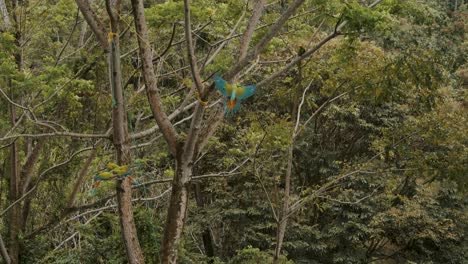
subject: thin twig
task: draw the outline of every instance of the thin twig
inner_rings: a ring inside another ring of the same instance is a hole
[[[238,169],[242,167],[245,163],[251,160],[251,158],[247,158],[241,163],[233,169],[229,171],[225,172],[214,173],[195,176],[194,176],[190,179],[194,180],[201,179],[211,177],[223,177],[235,175],[239,174],[242,172],[235,173]]]
[[[49,133],[31,134],[21,134],[6,136],[0,138],[0,141],[4,141],[21,137],[26,138],[33,138],[54,137],[62,137],[83,138],[109,138],[111,137],[107,134],[90,134],[71,132],[53,132]]]
[[[327,196],[318,195],[315,197],[325,199],[342,204],[346,204],[351,205],[357,204],[363,201],[364,200],[369,198],[377,192],[380,188],[379,186],[379,188],[375,188],[371,193],[355,201],[344,201],[332,198]]]
[[[60,244],[55,247],[53,251],[55,251],[65,244],[67,242],[77,235],[79,232],[80,231],[76,231],[70,236],[66,239],[61,242]],[[89,223],[100,215],[101,215],[103,211],[99,211],[96,215],[93,216],[84,223],[84,225],[90,224]]]
[[[190,7],[190,0],[184,0],[184,7],[185,29],[185,35],[187,43],[187,54],[189,62],[191,72],[194,83],[199,95],[201,96],[203,91],[203,85],[201,80],[200,73],[198,68],[197,61],[194,49],[194,44],[192,36],[191,26]]]

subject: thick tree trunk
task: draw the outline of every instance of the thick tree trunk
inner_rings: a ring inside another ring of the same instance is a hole
[[[19,257],[20,249],[19,236],[21,229],[22,220],[21,219],[21,203],[18,203],[11,208],[9,218],[9,242],[8,249],[10,257],[11,263],[15,264],[19,263]],[[10,191],[9,196],[10,204],[17,200],[20,196],[20,183],[19,166],[18,147],[15,141],[10,148]],[[16,121],[16,115],[15,106],[10,104],[10,122],[13,127]]]
[[[11,28],[12,25],[7,8],[5,0],[0,0],[0,12],[2,16],[3,22],[4,23],[6,28],[8,29]]]
[[[178,252],[178,248],[183,229],[187,215],[187,210],[189,191],[189,182],[193,168],[186,162],[181,161],[178,157],[176,164],[176,171],[172,186],[172,190],[165,228],[164,237],[161,252],[161,263],[177,263]]]
[[[207,227],[203,232],[202,237],[204,247],[206,256],[210,258],[214,257],[214,248],[211,233],[210,228]],[[195,182],[194,187],[194,191],[196,202],[198,207],[203,208],[205,205],[205,200],[202,193],[200,184]],[[213,260],[211,259],[209,263],[213,263]]]
[[[203,120],[204,107],[200,101],[194,111],[190,128],[182,150],[176,148],[176,173],[172,185],[172,193],[168,210],[166,225],[161,254],[162,263],[176,263],[178,255],[178,248],[185,223],[187,214],[189,186],[192,174],[195,151],[200,132],[201,124]],[[190,5],[189,0],[184,0],[185,33],[187,44],[187,57],[190,63],[190,67],[195,88],[198,92],[199,101],[203,100],[204,89],[199,72],[197,64],[197,60],[194,51],[190,19]]]
[[[196,145],[202,146],[199,141],[200,129],[203,118],[204,109],[202,105],[198,105],[193,115],[192,122],[185,144],[182,149],[177,140],[177,134],[174,128],[168,119],[163,109],[156,85],[156,80],[152,63],[152,52],[149,44],[142,0],[131,0],[132,4],[141,57],[142,57],[143,71],[148,97],[153,114],[168,145],[170,152],[177,158],[176,167],[176,174],[173,181],[171,198],[169,206],[161,254],[162,258],[162,263],[175,263],[177,259],[177,250],[186,217],[188,194],[188,185],[192,172],[192,162],[195,155],[200,149],[195,149]],[[225,76],[228,80],[234,77],[254,58],[258,56],[287,20],[305,0],[295,0],[281,17],[269,30],[252,51],[243,55],[243,57]],[[189,0],[184,0],[185,10],[185,30],[187,42],[188,60],[189,58],[191,72],[198,91],[203,99],[207,95],[203,91],[203,86],[200,80],[191,34]],[[252,34],[251,30],[247,30],[243,44],[247,50]],[[211,131],[215,132],[216,124],[213,129],[207,128],[208,133],[202,133],[205,135],[211,135]],[[252,21],[258,21],[261,11],[252,18]],[[259,7],[264,6],[265,1],[260,1],[255,5]],[[202,138],[201,143],[206,142]]]
[[[119,165],[126,165],[131,163],[130,146],[125,105],[123,94],[122,81],[122,77],[120,61],[119,32],[120,4],[119,0],[114,1],[106,0],[106,9],[109,16],[111,27],[111,32],[107,33],[104,25],[92,9],[88,0],[75,0],[84,17],[104,50],[109,52],[109,60],[108,64],[109,70],[109,78],[112,94],[113,143],[116,149],[117,161]],[[127,255],[128,262],[132,264],[140,263],[144,263],[144,258],[137,236],[136,227],[134,222],[131,198],[131,181],[127,178],[117,180],[116,188],[120,225],[121,225],[122,235]]]
[[[116,150],[117,158],[118,165],[127,165],[131,163],[130,145],[129,138],[126,113],[121,80],[121,72],[118,28],[115,20],[112,26],[112,37],[110,45],[109,62],[109,72],[110,82],[112,90],[113,102],[112,116],[113,120],[113,142]],[[144,258],[137,236],[136,228],[134,222],[132,206],[131,183],[128,177],[117,181],[116,189],[120,224],[123,238],[129,263],[134,264],[140,264],[144,263]]]
[[[20,251],[20,240],[19,236],[20,234],[22,221],[21,216],[21,203],[14,205],[10,211],[9,220],[9,240],[8,249],[10,256],[11,263],[15,264],[19,263]],[[21,184],[19,164],[19,150],[17,140],[11,145],[10,166],[10,189],[9,198],[11,204],[21,196]],[[16,13],[14,11],[13,18],[15,25],[15,46],[20,47],[21,40],[22,36]],[[18,50],[15,54],[15,60],[18,71],[22,71],[23,60],[22,55],[22,51]],[[14,105],[10,104],[10,123],[13,127],[16,122],[16,110]],[[20,8],[17,2],[13,1],[11,6],[15,9]],[[11,81],[10,82],[10,89],[13,89]],[[10,98],[14,98],[12,94]]]
[[[162,263],[176,263],[178,247],[187,215],[186,214],[188,203],[189,186],[192,174],[193,164],[193,159],[195,155],[195,148],[199,133],[204,110],[202,105],[198,104],[194,112],[191,125],[190,130],[182,150],[179,150],[176,156],[176,173],[172,183],[172,193],[169,206],[161,254]]]
[[[194,143],[188,139],[196,137],[191,129],[186,144],[182,148],[177,140],[177,133],[167,116],[165,112],[160,98],[153,66],[152,61],[152,49],[148,40],[148,33],[142,0],[132,0],[132,5],[136,30],[138,35],[139,50],[142,62],[142,69],[149,103],[154,117],[168,145],[169,150],[176,158],[176,171],[172,186],[172,192],[169,205],[163,241],[161,247],[161,263],[176,263],[178,247],[186,217],[189,191],[189,183],[192,171],[191,162],[193,157]],[[200,116],[199,108],[197,108],[195,116]]]

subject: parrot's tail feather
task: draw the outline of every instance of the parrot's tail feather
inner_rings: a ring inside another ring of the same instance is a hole
[[[240,108],[240,103],[238,102],[232,106],[231,107],[227,104],[225,108],[225,115],[226,117],[230,117],[234,116],[234,114],[238,112]]]
[[[231,111],[233,111],[236,107],[237,100],[235,99],[233,100],[227,100],[226,105],[227,103],[227,108]]]

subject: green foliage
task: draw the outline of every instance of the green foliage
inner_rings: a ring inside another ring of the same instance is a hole
[[[216,176],[199,178],[191,184],[187,223],[179,249],[179,263],[272,263],[278,219],[282,207],[289,146],[294,144],[290,204],[300,204],[289,217],[280,263],[464,263],[468,257],[466,194],[468,154],[466,103],[466,6],[456,6],[456,1],[385,0],[371,10],[365,6],[372,1],[312,0],[306,2],[237,81],[243,84],[258,83],[282,68],[302,51],[311,49],[333,31],[340,22],[347,21],[337,37],[323,46],[312,56],[257,91],[234,117],[224,120],[193,163],[193,176]],[[31,109],[35,115],[16,106],[17,127],[11,124],[9,102],[0,95],[0,135],[51,133],[55,132],[104,133],[110,128],[112,113],[106,55],[99,47],[72,0],[44,1],[32,0],[14,12],[23,18],[21,41],[13,30],[0,33],[0,88],[15,102]],[[38,187],[22,205],[29,204],[29,215],[21,235],[22,263],[124,263],[126,259],[117,211],[112,207],[93,211],[116,203],[112,198],[107,204],[98,203],[115,193],[115,184],[111,180],[92,193],[92,179],[102,165],[117,160],[112,142],[106,139],[58,137],[21,138],[16,141],[21,170],[32,150],[41,139],[45,141],[31,180]],[[252,11],[252,2],[232,0],[194,0],[191,9],[195,51],[207,88],[213,73],[223,74],[237,62],[240,38]],[[154,64],[164,108],[169,114],[184,102],[192,82],[187,60],[183,26],[183,1],[152,1],[145,1],[150,39],[155,58],[166,50],[175,29],[172,45]],[[154,127],[155,123],[144,92],[135,32],[129,3],[123,3],[121,30],[122,70],[130,132],[135,133]],[[147,263],[158,263],[165,222],[170,182],[144,185],[133,190],[135,216],[139,241]],[[137,180],[141,183],[175,177],[175,161],[158,131],[141,139],[130,139]],[[89,152],[85,152],[38,178],[47,169],[69,159],[74,152],[94,145],[97,153],[80,187],[74,206],[89,205],[69,214],[68,199]],[[254,47],[292,1],[268,1],[250,47]],[[4,210],[10,202],[8,190],[10,175],[10,140],[0,141],[1,199]],[[190,124],[191,109],[173,119],[182,141]],[[108,20],[103,2],[95,2],[92,7],[108,28]],[[297,106],[301,108],[297,137],[292,140]],[[8,247],[8,222],[6,217],[0,227],[4,239]],[[245,10],[245,15],[233,38],[225,40]],[[203,65],[221,43],[226,44],[211,63]],[[209,122],[216,106],[205,108],[204,120]],[[214,256],[208,257],[209,248],[207,237],[211,239]],[[211,105],[218,94],[208,97]],[[18,54],[22,54],[21,69],[18,63]]]
[[[386,17],[386,13],[378,9],[371,9],[363,5],[357,1],[345,1],[345,8],[343,14],[343,20],[348,21],[348,26],[351,31],[372,31],[376,29],[381,30],[385,30]]]
[[[254,248],[250,246],[238,251],[237,255],[232,258],[229,263],[232,264],[249,264],[266,263],[270,263],[273,261],[273,257],[269,254],[267,252],[263,252],[258,249],[259,248]],[[283,256],[281,256],[281,257],[278,262],[278,263],[283,264],[292,264],[295,262],[289,261]]]

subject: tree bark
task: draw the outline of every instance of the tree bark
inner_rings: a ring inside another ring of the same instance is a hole
[[[139,50],[141,58],[143,75],[148,99],[152,113],[156,121],[172,155],[176,155],[178,143],[177,142],[177,134],[164,109],[162,103],[157,86],[156,76],[154,72],[152,50],[148,38],[148,31],[144,11],[143,0],[131,0],[136,30],[138,38]]]
[[[290,16],[294,14],[297,9],[303,4],[305,0],[294,0],[288,8],[275,23],[271,26],[267,32],[252,50],[249,52],[235,65],[226,73],[224,77],[229,80],[235,76],[255,58],[263,51],[266,46],[271,40],[271,39],[279,33],[279,31],[289,18]]]
[[[289,203],[291,184],[292,163],[293,155],[293,142],[291,142],[288,151],[288,161],[286,174],[284,179],[285,183],[283,201],[282,210],[281,208],[280,216],[278,220],[277,227],[276,241],[275,252],[273,262],[273,264],[277,264],[281,253],[282,246],[287,225],[287,217],[289,209]]]
[[[177,141],[177,134],[173,126],[164,111],[158,90],[152,62],[152,51],[148,39],[148,32],[144,12],[143,2],[140,0],[132,0],[133,13],[135,18],[135,24],[138,37],[139,48],[142,61],[142,66],[144,79],[147,91],[148,98],[153,115],[168,145],[170,151],[176,158],[176,170],[172,185],[172,192],[170,200],[165,228],[164,236],[161,247],[161,263],[176,263],[179,243],[181,237],[187,214],[187,207],[189,191],[189,183],[192,171],[192,162],[195,144],[203,111],[203,107],[198,104],[196,108],[190,131],[188,134],[185,144],[182,149]]]
[[[21,194],[27,193],[26,192],[32,179],[34,168],[39,158],[40,151],[42,150],[44,143],[44,139],[39,139],[32,151],[30,151],[30,152],[26,160],[26,161],[22,167],[21,174],[21,182],[22,180],[21,187],[22,185]]]
[[[193,115],[192,121],[189,133],[183,148],[182,152],[177,154],[176,159],[176,172],[172,184],[172,193],[169,205],[161,253],[161,263],[177,263],[178,252],[178,248],[185,223],[187,215],[187,211],[189,190],[189,186],[192,175],[193,161],[196,143],[198,139],[204,108],[201,104],[198,104]]]
[[[108,33],[104,26],[92,9],[88,0],[75,0],[84,17],[104,50],[109,53],[108,65],[109,71],[109,78],[112,94],[112,112],[113,134],[113,143],[116,150],[117,161],[119,165],[127,165],[131,163],[130,145],[128,132],[127,117],[123,95],[122,78],[120,59],[119,32],[120,4],[119,0],[114,1],[106,0],[106,9],[109,16],[112,31]],[[126,177],[117,181],[116,188],[119,216],[123,240],[127,255],[128,262],[132,264],[140,263],[144,263],[144,258],[137,236],[136,227],[134,222],[131,198],[131,181]]]
[[[108,44],[106,30],[104,26],[99,19],[96,14],[92,9],[88,0],[75,0],[79,8],[85,19],[90,26],[102,48],[105,50],[109,49],[108,48]]]
[[[11,264],[11,260],[7,250],[4,243],[3,239],[0,234],[0,252],[2,256],[2,257],[6,264]]]
[[[107,0],[106,5],[111,21],[112,32],[110,34],[109,61],[108,65],[109,69],[110,86],[111,86],[113,101],[112,111],[113,129],[113,143],[116,149],[117,161],[119,165],[127,165],[131,164],[131,156],[127,120],[122,85],[122,81],[120,60],[118,14],[115,14],[108,0]],[[140,264],[144,263],[144,259],[137,235],[136,227],[134,221],[132,206],[131,183],[129,177],[117,180],[116,188],[119,216],[120,224],[128,261],[132,264]]]
[[[22,221],[21,215],[22,211],[20,202],[12,207],[9,218],[9,245],[8,249],[10,256],[11,263],[15,264],[19,263],[20,253],[20,236]],[[11,145],[10,166],[10,202],[12,203],[21,197],[21,184],[19,164],[19,155],[18,141],[16,141]],[[21,73],[23,66],[23,60],[21,46],[22,33],[16,13],[14,11],[13,16],[15,30],[15,44],[18,48],[14,55],[17,69]],[[16,119],[16,106],[9,104],[10,110],[10,124],[15,127]],[[13,0],[13,8],[22,10],[22,6],[19,6],[17,2]],[[10,84],[11,93],[13,90],[13,85],[10,79]],[[10,97],[14,99],[13,92]]]
[[[12,24],[9,15],[8,10],[6,5],[5,0],[0,0],[0,10],[3,20],[4,23],[6,28],[7,29],[11,28]]]
[[[123,92],[121,88],[120,57],[120,53],[118,47],[118,36],[115,36],[110,48],[110,65],[114,65],[115,69],[111,73],[111,77],[114,81],[113,95],[117,105],[112,110],[113,122],[113,141],[117,156],[117,161],[119,165],[127,165],[131,164],[130,144],[127,125],[126,114],[123,98]],[[143,254],[140,247],[134,222],[131,198],[131,183],[128,177],[117,181],[116,189],[119,215],[123,238],[129,263],[133,264],[144,263]]]
[[[74,206],[78,192],[79,191],[82,184],[91,164],[91,163],[96,156],[97,152],[95,148],[89,155],[78,175],[78,178],[76,182],[73,187],[72,193],[70,194],[69,199],[67,205],[68,208],[72,208]]]
[[[85,21],[86,22],[83,22],[81,26],[80,33],[78,41],[78,47],[82,47],[84,45],[85,41],[86,34],[87,30],[87,25],[89,24]]]
[[[207,227],[203,232],[202,237],[204,247],[206,256],[210,258],[214,257],[214,247],[211,233],[210,228]],[[198,183],[194,183],[194,191],[196,202],[198,207],[203,208],[205,205],[205,200],[202,193],[200,184]],[[209,263],[213,263],[214,261],[213,259],[209,259]]]
[[[256,0],[254,5],[252,14],[250,18],[245,31],[240,40],[239,55],[238,61],[242,60],[246,57],[249,45],[253,36],[253,34],[261,16],[263,12],[264,7],[266,3],[266,0]]]
[[[8,248],[10,259],[12,264],[16,264],[19,263],[20,245],[19,240],[19,236],[21,228],[21,204],[19,203],[14,205],[10,211],[9,220],[9,244]],[[19,165],[18,148],[16,140],[10,147],[10,191],[9,196],[10,204],[17,200],[20,196],[20,184]],[[16,112],[15,107],[10,103],[10,123],[14,127],[16,118]]]
[[[184,0],[184,12],[185,36],[187,44],[187,55],[191,71],[193,81],[196,88],[198,92],[198,98],[202,95],[203,90],[203,86],[198,67],[197,63],[197,59],[195,55],[195,46],[194,42],[192,38],[191,21],[190,14],[190,0]]]
[[[173,264],[177,263],[178,251],[179,244],[185,222],[187,215],[187,207],[189,191],[189,180],[191,176],[192,169],[190,165],[182,161],[180,156],[176,162],[176,171],[172,186],[172,190],[167,217],[161,253],[161,263],[169,263]]]
[[[200,129],[203,118],[204,108],[201,102],[197,105],[193,115],[192,122],[183,148],[180,148],[176,138],[177,135],[172,125],[167,118],[165,113],[162,107],[160,98],[157,92],[156,83],[151,57],[151,48],[148,43],[147,31],[144,13],[143,4],[141,0],[132,0],[132,4],[139,45],[143,66],[143,73],[150,103],[154,116],[169,146],[170,151],[176,158],[176,171],[172,186],[172,193],[169,205],[167,219],[161,253],[161,263],[176,263],[178,247],[187,215],[188,187],[192,172],[192,165],[193,159],[199,150],[195,148],[203,145],[204,139],[200,139]],[[243,55],[243,57],[225,76],[228,80],[236,75],[254,58],[264,49],[269,41],[277,34],[279,29],[305,0],[295,0],[288,9],[260,41],[251,52]],[[189,40],[191,38],[189,1],[185,0],[185,31],[188,44],[188,58],[191,63],[191,73],[199,93],[200,101],[209,94],[202,91],[202,87],[196,62],[196,57],[193,51],[193,42]],[[251,38],[251,34],[247,31],[244,43],[248,43]],[[207,129],[208,133],[203,133],[203,135],[209,135],[215,130],[216,126],[211,130],[209,125]],[[258,21],[256,17],[252,19]]]
[[[19,197],[23,196],[26,192],[30,190],[31,186],[30,185],[32,178],[34,174],[34,169],[39,159],[40,153],[44,145],[44,139],[40,139],[36,144],[32,150],[30,148],[32,144],[27,144],[29,145],[27,150],[24,151],[28,153],[25,163],[22,166],[20,177],[20,184],[21,188],[19,191]],[[31,195],[24,200],[20,215],[21,219],[21,232],[24,232],[25,230],[31,206],[31,202],[32,198]]]

